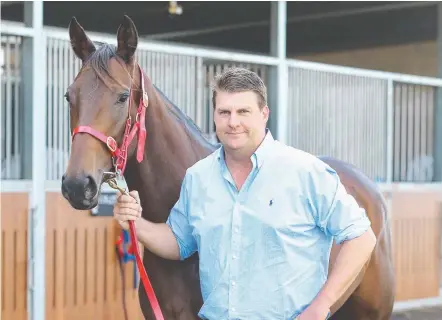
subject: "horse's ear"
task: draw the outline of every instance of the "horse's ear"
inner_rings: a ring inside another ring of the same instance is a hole
[[[74,16],[72,18],[69,25],[69,33],[71,46],[76,56],[84,62],[96,49],[93,43],[86,34],[82,26],[78,22]]]
[[[138,40],[138,33],[134,23],[127,15],[124,15],[123,21],[119,27],[117,33],[117,38],[118,44],[117,53],[127,64],[133,60],[135,52],[137,48]]]

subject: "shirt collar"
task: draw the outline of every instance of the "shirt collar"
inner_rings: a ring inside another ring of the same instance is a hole
[[[272,154],[272,148],[274,144],[275,141],[269,129],[266,129],[266,134],[263,140],[254,153],[252,154],[251,159],[254,167],[262,168],[261,167],[264,161],[268,156]],[[222,145],[218,150],[217,159],[221,161],[225,162],[224,152],[224,148]]]

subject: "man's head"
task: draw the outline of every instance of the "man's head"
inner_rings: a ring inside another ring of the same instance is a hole
[[[260,77],[255,73],[246,69],[240,68],[230,68],[215,78],[212,101],[214,109],[214,121],[218,138],[227,150],[238,150],[242,149],[249,151],[256,149],[261,142],[265,135],[265,130],[269,115],[269,109],[267,105],[267,97],[266,86]]]

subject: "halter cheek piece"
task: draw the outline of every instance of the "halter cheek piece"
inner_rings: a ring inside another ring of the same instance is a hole
[[[142,95],[139,102],[135,121],[133,127],[130,114],[131,108],[131,103],[132,99],[129,100],[128,114],[122,143],[119,148],[116,141],[112,136],[108,136],[100,132],[89,126],[78,126],[73,130],[72,141],[77,133],[86,133],[96,138],[106,144],[112,156],[112,162],[115,168],[116,175],[122,176],[126,167],[127,161],[127,153],[128,147],[138,131],[138,137],[136,158],[139,163],[143,161],[146,136],[145,119],[145,113],[148,106],[148,96],[145,90],[145,76],[143,71],[138,64],[141,76],[141,87]],[[160,320],[164,319],[157,299],[143,264],[141,258],[137,244],[137,239],[136,232],[133,221],[129,221],[130,232],[132,245],[134,249],[136,261],[140,272],[140,276],[148,298],[156,319]],[[108,180],[110,186],[124,193],[129,194],[124,190],[122,190],[116,183],[114,178]],[[130,90],[130,99],[132,96],[132,87]]]

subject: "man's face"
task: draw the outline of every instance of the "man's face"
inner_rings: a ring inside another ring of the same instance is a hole
[[[221,91],[217,91],[216,101],[216,106],[214,110],[214,120],[216,127],[216,132],[219,139],[226,149],[237,150],[245,148],[255,149],[261,142],[264,136],[269,114],[269,108],[266,106],[260,108],[258,102],[258,96],[255,92],[251,91],[232,93]]]

